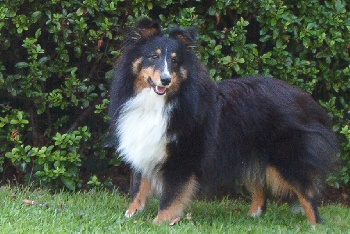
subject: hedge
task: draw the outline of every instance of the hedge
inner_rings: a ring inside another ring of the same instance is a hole
[[[23,177],[23,182],[38,185],[46,185],[56,188],[65,187],[72,190],[87,185],[101,185],[94,162],[102,160],[110,166],[118,166],[120,162],[110,144],[107,111],[109,100],[108,90],[113,73],[113,65],[120,52],[123,36],[139,17],[147,16],[160,22],[164,28],[198,26],[198,35],[197,54],[208,67],[213,79],[217,80],[257,73],[282,79],[311,93],[329,113],[334,121],[334,130],[338,133],[342,148],[341,157],[344,162],[338,173],[330,178],[332,185],[348,184],[350,179],[350,125],[349,114],[350,92],[350,6],[346,0],[323,1],[237,0],[198,1],[172,0],[147,1],[65,0],[42,1],[26,0],[2,0],[0,4],[0,167],[4,184],[10,172]],[[89,181],[81,179],[84,171]]]

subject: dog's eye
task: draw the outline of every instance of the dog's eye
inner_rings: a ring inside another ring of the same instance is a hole
[[[174,58],[172,58],[172,62],[174,65],[177,64],[178,61]]]
[[[159,55],[158,54],[154,54],[148,57],[153,60],[160,58],[159,57]]]

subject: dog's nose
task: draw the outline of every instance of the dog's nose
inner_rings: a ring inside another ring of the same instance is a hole
[[[167,74],[162,74],[161,77],[161,82],[163,86],[166,86],[170,84],[171,80],[171,76]]]

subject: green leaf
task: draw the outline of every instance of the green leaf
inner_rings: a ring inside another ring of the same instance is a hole
[[[14,125],[19,123],[19,121],[14,119],[13,118],[10,122],[10,124]]]
[[[274,17],[271,21],[271,26],[273,26],[274,27],[277,23],[277,19],[275,18]]]
[[[243,58],[240,58],[236,59],[236,62],[239,63],[244,63],[245,61],[245,59]]]
[[[84,9],[83,8],[79,8],[76,12],[77,16],[82,16],[84,13]]]
[[[232,59],[231,56],[225,56],[227,57],[223,57],[222,60],[221,58],[222,64],[226,65],[230,63],[231,61],[232,63]]]
[[[76,185],[74,181],[70,178],[65,177],[61,177],[61,179],[65,186],[70,190],[74,191],[76,187]]]
[[[235,63],[233,67],[236,72],[239,72],[240,71],[240,67],[236,62],[236,65]]]
[[[46,62],[50,59],[47,57],[42,57],[41,60],[40,58],[38,62],[41,64],[47,63]]]
[[[346,8],[345,5],[342,1],[338,0],[336,1],[335,2],[335,8],[338,13],[342,13],[346,12]]]
[[[35,33],[35,38],[39,38],[41,34],[41,28],[37,29],[37,31]]]
[[[15,66],[18,68],[24,68],[29,67],[29,64],[26,62],[18,62]]]
[[[35,11],[37,12],[33,12],[31,16],[31,19],[34,21],[32,22],[37,22],[39,18],[40,18],[42,13],[39,11]]]
[[[262,55],[261,57],[262,59],[271,58],[272,54],[271,50],[270,52],[268,52]]]
[[[216,10],[215,3],[214,5],[210,7],[208,11],[209,15],[215,15],[216,14]]]
[[[19,111],[18,110],[17,115],[18,120],[22,120],[23,118],[23,111]]]

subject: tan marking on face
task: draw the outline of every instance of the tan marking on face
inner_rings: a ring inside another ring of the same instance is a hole
[[[171,58],[175,58],[176,57],[176,53],[172,53],[171,56]]]
[[[142,64],[143,58],[139,58],[135,60],[132,64],[132,70],[135,75],[137,75],[139,73],[141,62]]]
[[[291,191],[295,193],[297,196],[301,205],[305,211],[306,216],[308,220],[311,224],[315,224],[317,223],[317,219],[315,211],[310,201],[302,195],[298,188],[295,187],[288,183],[277,170],[277,169],[273,167],[269,167],[268,166],[266,175],[267,179],[267,183],[268,185],[272,190],[274,194],[277,194],[284,195],[291,192]],[[309,194],[313,194],[311,193],[309,192]]]
[[[168,90],[170,91],[168,92],[173,92],[171,91],[175,92],[179,89],[180,85],[180,80],[177,74],[178,73],[173,72],[172,75],[171,81],[171,85]]]
[[[156,84],[156,85],[160,83],[160,79],[161,73],[159,70],[154,70],[154,67],[148,67],[146,68],[142,68],[139,73],[138,76],[135,81],[136,92],[138,93],[142,91],[145,88],[150,88],[150,86],[148,82],[148,78],[151,78],[154,84]]]
[[[188,74],[187,70],[185,68],[181,67],[180,68],[180,74],[183,79],[186,79]]]
[[[149,197],[153,194],[153,191],[151,183],[148,179],[143,178],[141,181],[138,193],[137,194],[132,202],[126,212],[126,215],[129,217],[133,216],[133,215],[142,210],[143,210]]]
[[[182,190],[175,200],[171,203],[169,207],[163,210],[159,210],[158,213],[157,217],[152,221],[156,224],[160,224],[164,222],[168,222],[172,224],[173,224],[179,221],[183,215],[184,210],[189,204],[192,200],[197,190],[197,186],[198,186],[196,179],[197,178],[193,175],[187,183],[182,189]]]
[[[168,90],[170,92],[175,92],[179,89],[181,84],[187,77],[187,70],[185,70],[182,66],[180,69],[180,74],[178,74],[174,72],[172,74],[172,78],[171,85]]]
[[[157,49],[156,52],[156,54],[161,55],[161,49]]]

